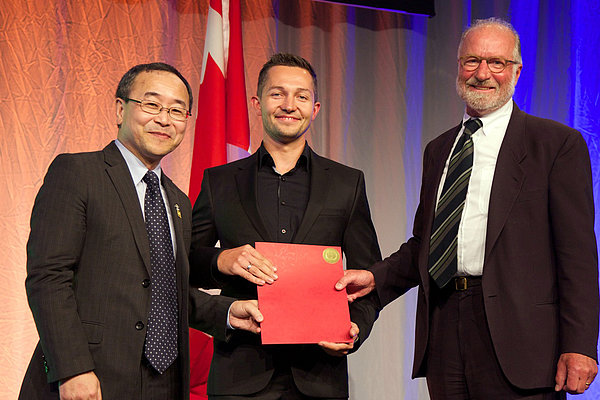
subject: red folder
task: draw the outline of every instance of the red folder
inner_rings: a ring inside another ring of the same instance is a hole
[[[267,284],[258,287],[259,308],[264,317],[261,327],[262,344],[284,344],[317,343],[321,341],[338,342],[351,342],[349,308],[345,290],[339,291],[334,288],[335,283],[343,276],[341,247],[260,242],[254,245],[259,252],[273,262],[277,269],[278,279],[271,285]]]

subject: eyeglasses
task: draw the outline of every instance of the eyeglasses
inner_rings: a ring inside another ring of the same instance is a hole
[[[459,61],[462,67],[466,71],[474,71],[478,69],[482,61],[485,60],[487,65],[489,69],[492,73],[500,73],[510,64],[519,64],[519,62],[512,60],[508,60],[498,57],[484,58],[473,56],[467,56],[465,57],[460,57]]]
[[[180,107],[164,107],[159,103],[153,101],[145,100],[139,100],[123,97],[122,99],[126,101],[131,101],[139,104],[141,109],[145,112],[154,115],[160,114],[163,110],[167,110],[168,115],[174,120],[182,122],[185,122],[191,114],[188,110]]]

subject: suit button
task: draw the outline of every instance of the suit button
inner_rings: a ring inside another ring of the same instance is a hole
[[[43,364],[44,368],[46,374],[48,374],[49,370],[48,364],[46,358],[45,360],[45,355],[42,355]]]
[[[138,321],[135,325],[136,330],[140,330],[144,329],[144,323],[140,321]]]
[[[148,288],[149,287],[151,282],[150,279],[144,279],[142,282],[142,286],[145,288]]]

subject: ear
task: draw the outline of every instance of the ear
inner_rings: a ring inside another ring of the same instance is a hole
[[[257,116],[261,116],[262,114],[262,112],[259,98],[256,96],[252,96],[251,101],[253,107],[255,111]]]
[[[516,84],[517,83],[520,76],[521,71],[523,66],[522,64],[519,64],[517,69],[515,73],[515,86]]]
[[[120,127],[123,121],[124,105],[124,100],[117,98],[115,102],[116,121],[118,126]]]
[[[320,109],[321,105],[321,103],[319,102],[315,102],[313,108],[312,116],[311,121],[314,121]]]

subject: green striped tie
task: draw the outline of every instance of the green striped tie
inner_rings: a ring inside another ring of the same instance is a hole
[[[473,147],[472,134],[482,127],[481,119],[471,118],[464,123],[464,131],[456,145],[450,160],[441,196],[438,202],[432,228],[429,256],[429,273],[438,286],[442,288],[453,278],[457,270],[457,237],[461,216],[465,201],[473,163]]]

